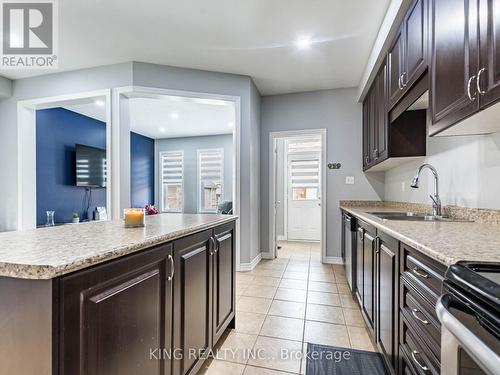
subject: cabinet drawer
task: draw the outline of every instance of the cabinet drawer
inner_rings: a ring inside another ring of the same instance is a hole
[[[401,287],[400,291],[401,295],[400,302],[400,308],[402,313],[411,325],[421,331],[434,355],[439,359],[440,357],[440,353],[441,331],[439,322],[435,313],[435,306],[429,304],[408,282],[401,278]]]
[[[401,261],[401,272],[404,277],[412,282],[420,293],[430,301],[434,306],[437,302],[437,300],[441,293],[442,285],[446,268],[442,265],[426,257],[417,251],[404,244],[401,244],[401,249],[402,253],[400,257]]]
[[[440,372],[440,362],[426,345],[426,340],[422,339],[410,326],[403,316],[400,322],[400,348],[405,354],[408,359],[412,364],[414,371],[419,374],[433,374],[438,375]]]

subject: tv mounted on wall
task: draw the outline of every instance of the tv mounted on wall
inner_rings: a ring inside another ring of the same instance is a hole
[[[76,153],[76,185],[84,187],[106,187],[106,150],[98,148],[77,144],[75,145]]]

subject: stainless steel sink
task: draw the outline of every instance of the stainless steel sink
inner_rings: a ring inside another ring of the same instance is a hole
[[[465,220],[458,220],[445,217],[434,216],[432,215],[420,213],[410,212],[369,212],[369,214],[373,215],[379,218],[384,220],[407,221],[429,221],[452,222],[462,222]]]

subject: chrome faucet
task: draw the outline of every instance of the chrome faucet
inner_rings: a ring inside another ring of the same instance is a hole
[[[419,167],[413,180],[411,184],[411,188],[419,188],[419,180],[421,171],[426,168],[431,170],[434,176],[435,185],[434,186],[434,195],[429,195],[433,202],[433,216],[442,217],[442,207],[440,198],[439,193],[439,180],[437,171],[432,165],[428,164],[424,164]]]

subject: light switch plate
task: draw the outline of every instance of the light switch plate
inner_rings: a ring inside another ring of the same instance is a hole
[[[354,176],[346,176],[345,183],[348,184],[354,184]]]

